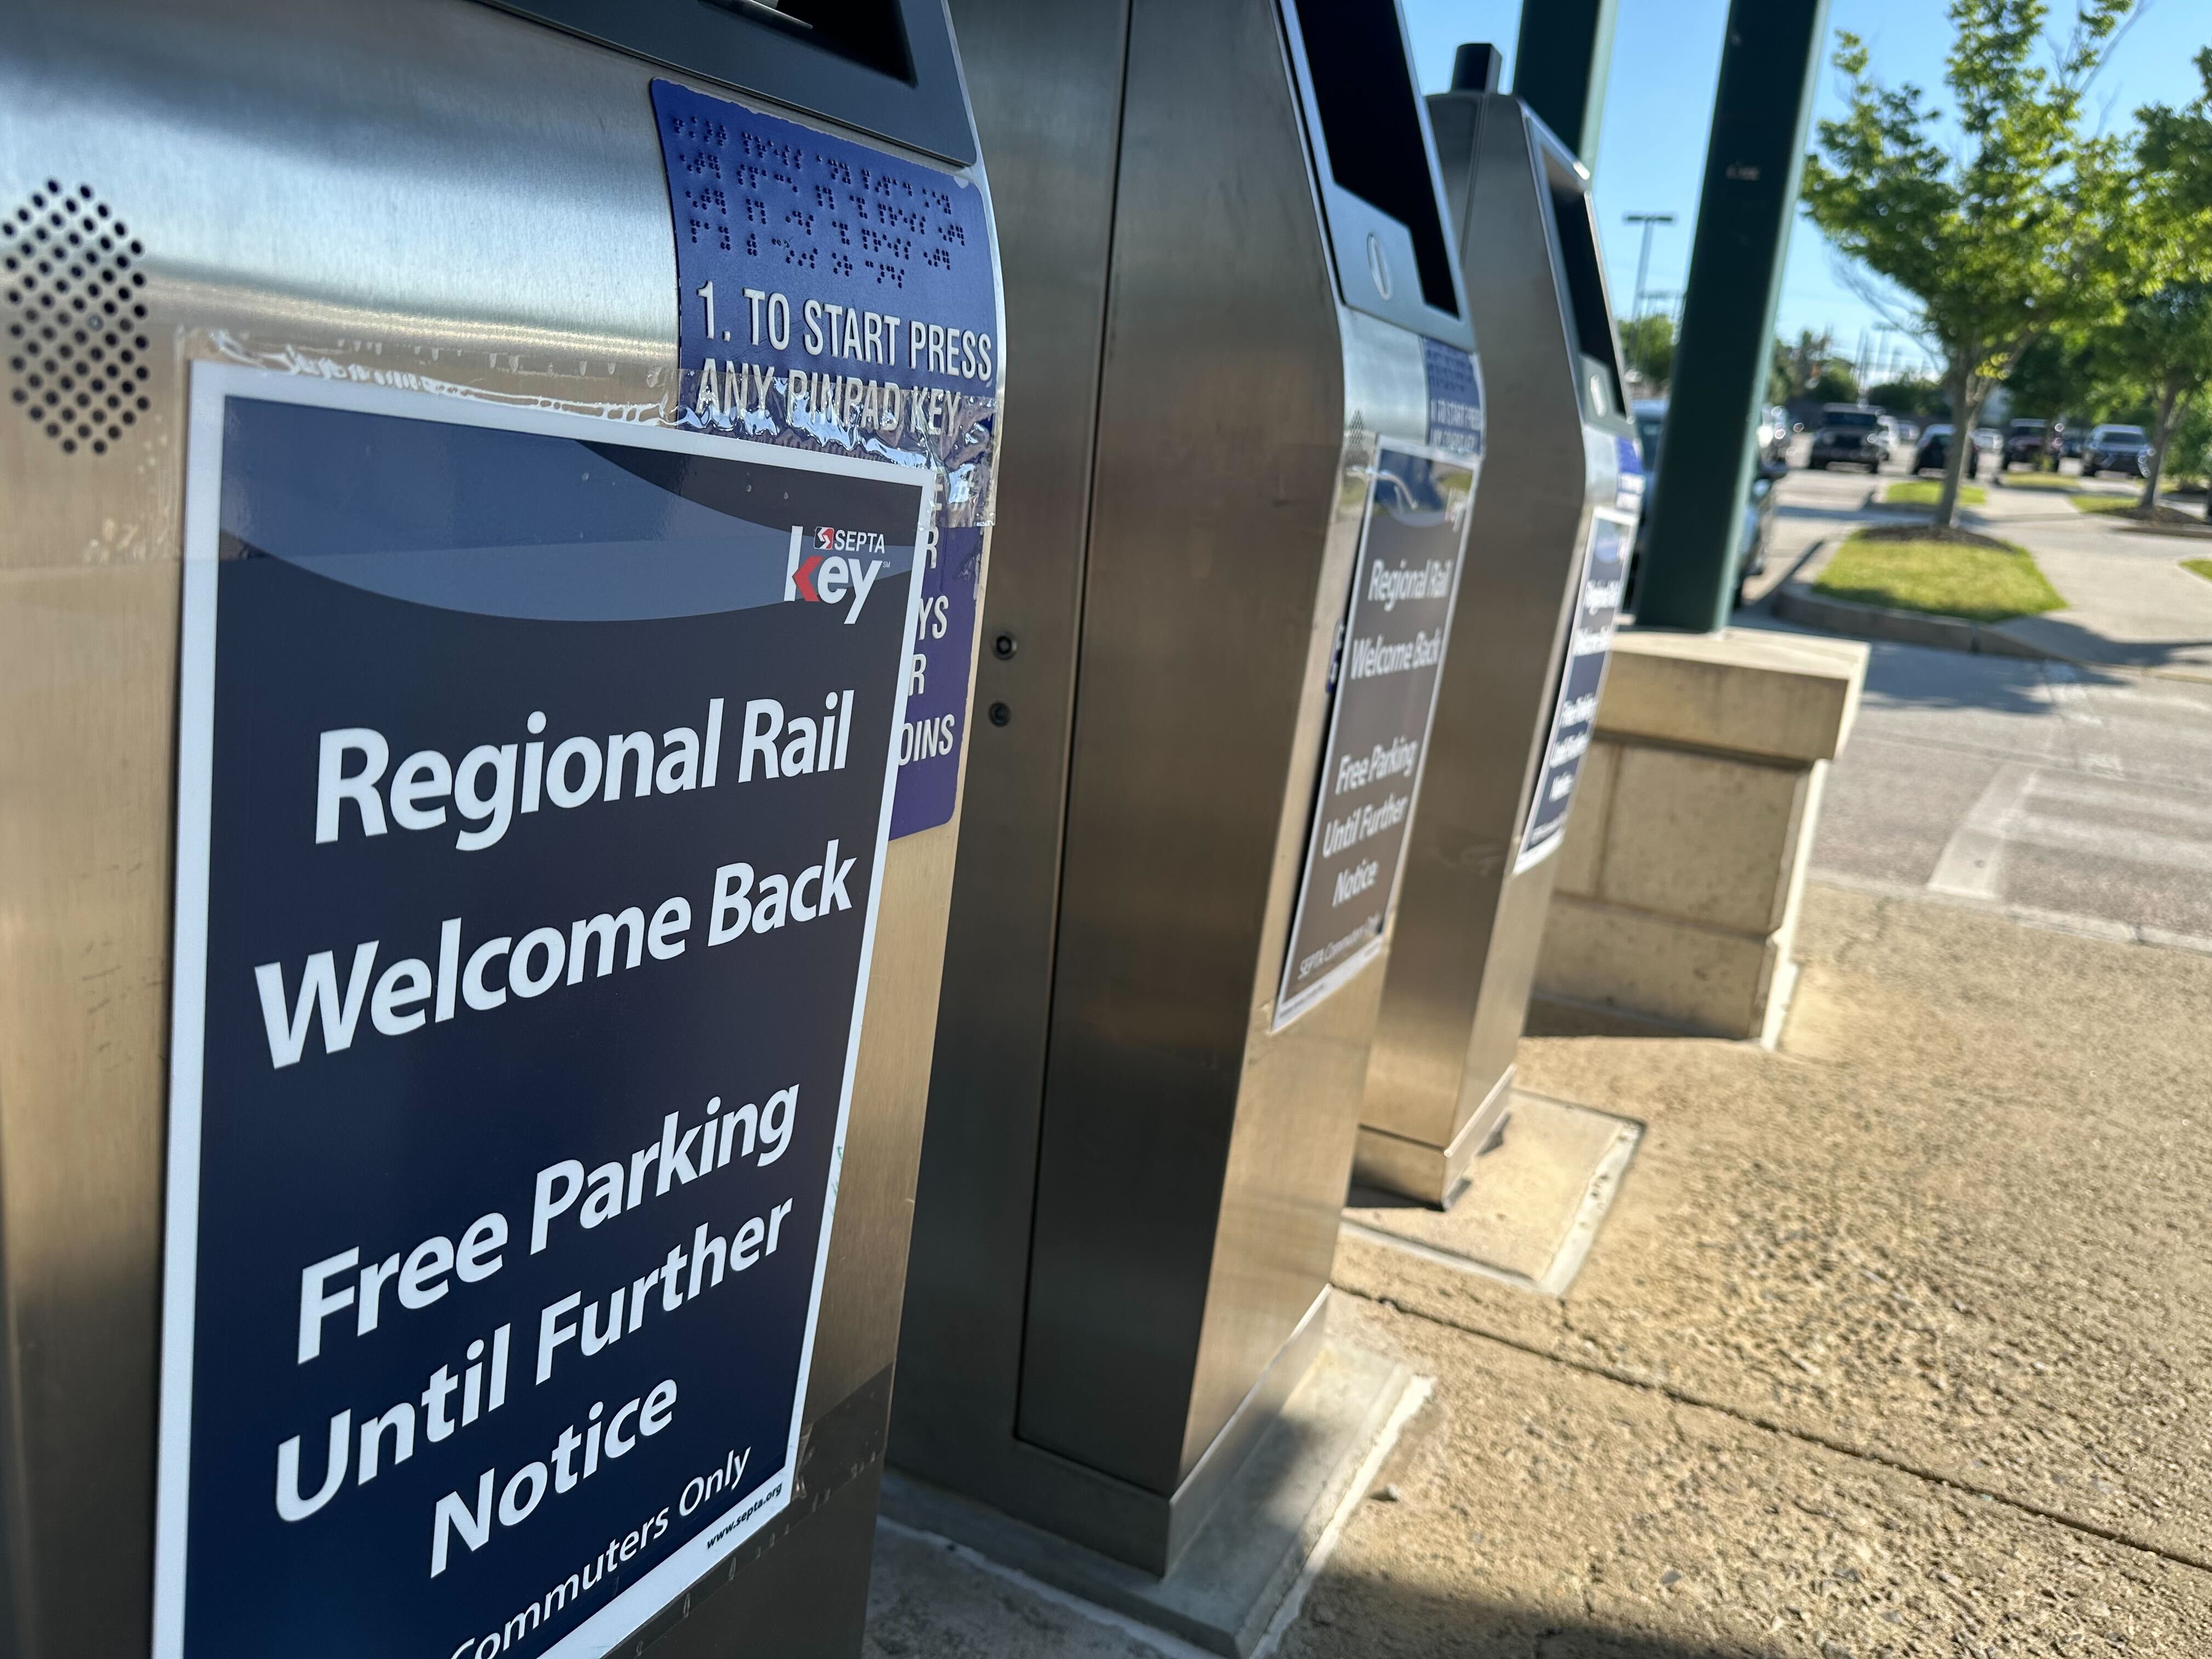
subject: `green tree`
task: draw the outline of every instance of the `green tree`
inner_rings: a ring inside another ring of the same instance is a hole
[[[2212,398],[2200,397],[2192,401],[2174,436],[2166,460],[2166,476],[2178,488],[2184,481],[2200,487],[2206,483],[2208,472],[2212,472]],[[2208,516],[2212,516],[2212,490],[2208,490]]]
[[[2044,335],[2026,347],[2005,380],[2016,416],[2070,420],[2094,417],[2111,392],[2102,384],[2087,332],[2078,329]]]
[[[1941,381],[1920,376],[1908,376],[1867,388],[1864,398],[1890,413],[1923,420],[1948,418],[1949,406]]]
[[[1824,403],[1858,403],[1861,399],[1861,390],[1856,374],[1849,364],[1839,360],[1832,359],[1821,365],[1814,380],[1802,394]]]
[[[2122,206],[2115,249],[2124,263],[2121,309],[2094,337],[2095,355],[2119,384],[2150,402],[2152,451],[2141,504],[2146,514],[2154,511],[2169,451],[2193,405],[2212,385],[2212,47],[2196,58],[2202,86],[2197,97],[2179,109],[2154,105],[2142,109],[2133,172],[2136,184]]]
[[[1811,387],[1833,358],[1833,338],[1830,333],[1802,329],[1796,343],[1775,342],[1774,376],[1779,379],[1780,389],[1775,399],[1778,402],[1809,395]]]
[[[1860,398],[1860,384],[1852,363],[1834,353],[1832,334],[1802,329],[1795,343],[1776,338],[1769,385],[1770,400],[1778,404],[1803,398],[1822,402],[1856,403]]]
[[[2124,386],[2148,394],[2150,408],[2146,422],[2153,447],[2141,503],[2146,514],[2155,508],[2168,453],[2194,402],[2212,381],[2212,280],[2166,283],[2129,296],[2116,319],[2100,330],[2100,360],[2117,366]]]
[[[1844,31],[1833,61],[1848,82],[1844,118],[1820,122],[1818,153],[1808,158],[1802,191],[1808,213],[1835,245],[1911,298],[1924,339],[1944,363],[1943,381],[1960,429],[1972,430],[1987,397],[2033,341],[2057,327],[2091,319],[2107,302],[2098,182],[2111,158],[2106,147],[2081,133],[2081,90],[2133,0],[2080,0],[2053,68],[2038,63],[2048,9],[2043,0],[1951,0],[1948,11],[1955,37],[1945,66],[1956,137],[1951,137],[1917,86],[1887,87],[1871,75],[1868,49],[1859,37]],[[1950,445],[1935,523],[1954,525],[1967,445]]]
[[[1654,313],[1619,324],[1622,347],[1628,368],[1662,388],[1669,382],[1675,347],[1675,326],[1672,318],[1663,313]]]

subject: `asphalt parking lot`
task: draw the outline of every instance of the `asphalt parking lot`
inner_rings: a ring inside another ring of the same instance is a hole
[[[1814,858],[1814,873],[1875,887],[2000,908],[2105,934],[2201,945],[2212,933],[2212,683],[2128,669],[1962,653],[1881,642],[1873,645],[1859,723],[1831,774]],[[1881,514],[1869,507],[1869,494],[1896,475],[1797,470],[1782,483],[1765,593],[1809,550]],[[2168,566],[2205,545],[2163,537],[2121,537],[2055,500],[2029,501],[2023,492],[2002,498],[2003,532],[2034,550],[2101,535],[2131,557]],[[1759,606],[1738,616],[1741,624],[1778,626]]]

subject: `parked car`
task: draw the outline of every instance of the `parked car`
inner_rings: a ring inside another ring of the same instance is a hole
[[[2013,420],[2006,432],[1999,466],[2000,472],[2015,465],[2039,466],[2048,453],[2051,440],[2050,422],[2041,418],[2021,418]]]
[[[2151,447],[2143,429],[2134,425],[2101,424],[2091,429],[2081,452],[2081,471],[2083,477],[2096,477],[2107,470],[2132,477],[2143,476],[2144,464]]]
[[[1877,472],[1893,453],[1894,428],[1879,410],[1870,405],[1833,404],[1823,407],[1821,424],[1814,434],[1808,463],[1811,470],[1823,470],[1832,464],[1858,465]]]
[[[2067,458],[2080,459],[2084,453],[2085,439],[2083,432],[2078,425],[2069,425],[2064,430],[2061,443],[2061,453]]]
[[[1948,450],[1955,428],[1948,423],[1934,423],[1924,428],[1912,459],[1911,471],[1916,476],[1929,471],[1942,472],[1948,465]],[[1978,477],[1982,453],[1979,446],[1970,443],[1966,463],[1966,477]]]
[[[1741,513],[1735,602],[1742,605],[1747,581],[1765,569],[1769,532],[1775,508],[1775,481],[1787,474],[1787,464],[1762,459],[1754,470]],[[1624,609],[1632,613],[1648,542],[1654,495],[1660,474],[1661,449],[1668,404],[1665,399],[1639,400],[1633,408],[1648,481],[1642,513],[1638,524]]]
[[[2003,448],[2003,434],[1994,428],[1976,428],[1972,436],[1978,457],[1982,459],[1994,464],[2002,459]]]

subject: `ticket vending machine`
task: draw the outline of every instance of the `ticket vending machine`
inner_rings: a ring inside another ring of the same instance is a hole
[[[0,1650],[29,1659],[277,1655],[858,1654],[947,908],[1003,356],[993,225],[949,25],[925,0],[723,9],[684,0],[85,2],[15,10],[0,27]]]
[[[1462,47],[1454,89],[1428,100],[1492,408],[1489,477],[1474,507],[1465,583],[1481,600],[1458,607],[1441,685],[1431,756],[1409,846],[1398,923],[1366,1079],[1356,1172],[1361,1182],[1448,1205],[1510,1106],[1510,1084],[1568,809],[1590,734],[1642,497],[1644,476],[1624,388],[1587,173],[1524,104],[1490,86],[1493,52]]]
[[[1397,877],[1480,455],[1480,398],[1449,225],[1395,0],[1311,6],[1265,0],[1138,0],[1085,9],[954,0],[1001,223],[1018,407],[978,675],[979,720],[969,778],[894,1417],[892,1462],[902,1471],[1155,1574],[1175,1564],[1316,1352]]]

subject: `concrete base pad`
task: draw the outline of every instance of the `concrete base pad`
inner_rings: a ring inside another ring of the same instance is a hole
[[[1403,1365],[1330,1340],[1233,1480],[1215,1512],[1166,1579],[1159,1579],[942,1490],[894,1472],[884,1477],[881,1512],[902,1534],[947,1540],[1015,1574],[1228,1659],[1247,1659],[1275,1626],[1294,1615],[1303,1590],[1425,1389]],[[878,1586],[872,1598],[878,1607],[903,1608],[901,1618],[930,1625],[901,1635],[906,1651],[1029,1654],[1030,1646],[1000,1645],[988,1632],[938,1629],[933,1607],[964,1605],[957,1596],[936,1597],[924,1585]],[[975,1570],[957,1551],[886,1553],[878,1571],[964,1576]],[[1018,1640],[1024,1628],[1018,1620],[1008,1637]]]
[[[1491,1139],[1501,1117],[1510,1109],[1513,1070],[1510,1066],[1448,1146],[1442,1148],[1363,1124],[1358,1132],[1353,1175],[1354,1185],[1370,1187],[1441,1207],[1449,1207],[1456,1200],[1468,1178],[1468,1169]]]
[[[1448,1213],[1390,1201],[1356,1188],[1345,1213],[1345,1228],[1368,1240],[1413,1249],[1474,1272],[1553,1295],[1563,1293],[1579,1269],[1640,1140],[1643,1127],[1631,1120],[1515,1090],[1492,1145],[1475,1160],[1465,1190]]]

